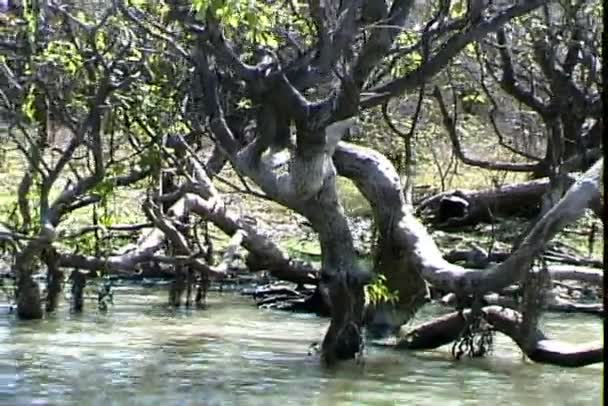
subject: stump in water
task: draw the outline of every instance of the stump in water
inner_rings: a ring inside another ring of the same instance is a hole
[[[210,284],[209,276],[206,273],[202,272],[199,275],[196,293],[195,298],[195,305],[198,307],[204,307],[205,305],[207,295]]]
[[[180,267],[176,267],[175,276],[174,280],[172,281],[169,293],[169,305],[175,307],[180,307],[182,298],[184,292],[186,288],[186,272],[183,267],[179,266]]]
[[[28,320],[31,319],[40,319],[43,315],[41,304],[40,290],[38,284],[32,279],[31,275],[25,275],[17,278],[17,314],[20,319]]]
[[[50,248],[43,253],[42,258],[47,267],[47,292],[45,310],[48,313],[53,312],[57,307],[62,289],[64,275],[58,265],[58,257],[57,253],[54,249]]]
[[[25,250],[19,254],[15,260],[14,271],[16,278],[16,294],[17,316],[21,319],[38,319],[42,318],[43,314],[40,291],[38,284],[32,277],[32,255]]]
[[[71,310],[74,312],[80,312],[83,310],[84,298],[84,291],[86,284],[86,274],[77,270],[75,270],[71,273],[70,278],[72,282],[71,293]]]

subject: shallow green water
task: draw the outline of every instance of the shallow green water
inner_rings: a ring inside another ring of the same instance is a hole
[[[307,354],[310,343],[321,340],[328,321],[316,317],[256,309],[249,299],[230,294],[211,294],[208,309],[173,312],[165,308],[166,293],[160,289],[120,288],[115,291],[115,304],[106,315],[93,311],[94,303],[87,303],[88,311],[75,317],[63,309],[53,318],[36,322],[18,322],[11,315],[0,314],[0,405],[50,404],[105,405],[118,404],[141,405],[331,405],[339,404],[408,405],[601,405],[603,364],[573,370],[524,362],[515,346],[506,337],[498,336],[494,354],[487,359],[452,362],[448,347],[426,353],[407,353],[369,346],[364,365],[346,363],[331,371],[322,369],[317,358]],[[544,319],[545,329],[554,337],[572,342],[601,340],[602,325],[598,317],[550,315]],[[427,313],[441,310],[430,308]]]

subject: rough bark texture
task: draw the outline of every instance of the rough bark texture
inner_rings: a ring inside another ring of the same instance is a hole
[[[39,285],[32,277],[36,256],[46,244],[47,237],[42,233],[42,238],[31,241],[24,250],[17,254],[13,269],[16,276],[16,293],[17,315],[20,319],[39,319],[43,317],[43,312]]]
[[[28,320],[29,319],[39,319],[43,316],[39,286],[33,279],[30,272],[24,271],[21,272],[17,279],[17,314],[20,319]],[[16,267],[17,270],[21,269]]]
[[[579,367],[603,361],[603,344],[587,345],[574,345],[549,339],[539,329],[534,329],[529,337],[522,337],[521,330],[522,318],[520,314],[513,310],[497,306],[487,306],[482,309],[482,313],[485,320],[492,325],[494,329],[512,338],[515,342],[530,359],[536,362],[545,363],[566,367]],[[416,350],[433,349],[448,344],[457,339],[465,327],[466,318],[471,313],[468,309],[465,313],[454,312],[423,324],[410,331],[403,332],[395,348]]]
[[[362,348],[363,332],[363,313],[365,301],[363,287],[369,281],[368,274],[360,268],[353,241],[346,219],[337,197],[335,183],[335,175],[326,177],[329,187],[323,187],[317,197],[306,205],[304,212],[319,236],[322,255],[322,273],[320,283],[320,290],[326,294],[331,311],[331,322],[323,341],[322,349],[323,357],[326,363],[331,364],[338,360],[353,358]]]

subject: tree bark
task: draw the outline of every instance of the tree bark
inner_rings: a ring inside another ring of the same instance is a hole
[[[40,291],[38,284],[33,278],[33,269],[36,257],[46,243],[47,237],[43,230],[41,233],[42,236],[35,240],[30,241],[26,247],[20,252],[16,256],[13,269],[16,277],[16,293],[17,315],[20,319],[28,320],[29,319],[39,319],[43,317],[43,312]]]
[[[24,269],[16,265],[17,285],[17,294],[16,298],[17,310],[17,316],[21,319],[25,320],[34,319],[41,319],[43,315],[41,302],[40,291],[38,284],[33,279],[30,271]]]
[[[176,308],[181,306],[182,299],[184,292],[186,289],[186,274],[188,271],[183,266],[177,265],[175,271],[175,276],[171,284],[169,292],[169,305]]]
[[[367,272],[360,268],[351,233],[343,210],[338,201],[335,182],[335,175],[325,178],[325,185],[316,198],[308,202],[302,212],[311,223],[313,228],[318,234],[321,247],[322,259],[322,271],[319,289],[324,293],[331,310],[331,322],[322,344],[322,357],[329,366],[337,361],[354,358],[357,353],[361,351],[363,339],[363,315],[365,303],[363,286],[370,281]]]

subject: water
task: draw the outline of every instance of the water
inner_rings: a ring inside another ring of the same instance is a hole
[[[115,290],[115,304],[106,315],[93,311],[94,303],[87,303],[89,309],[84,314],[75,316],[62,309],[52,318],[42,321],[22,322],[4,314],[0,315],[0,405],[52,404],[57,405],[337,405],[476,405],[601,405],[603,364],[570,370],[522,361],[521,353],[508,338],[497,335],[495,351],[489,358],[456,362],[451,359],[449,347],[422,353],[398,352],[390,349],[368,347],[365,364],[345,363],[332,370],[321,369],[317,356],[308,356],[308,348],[313,341],[321,341],[328,321],[312,316],[256,309],[249,299],[230,294],[211,294],[208,310],[172,311],[165,308],[166,293],[162,289],[124,288]],[[548,315],[544,321],[545,330],[554,337],[573,342],[599,340],[602,335],[602,321],[590,316]],[[436,313],[444,310],[431,308],[426,312]]]

